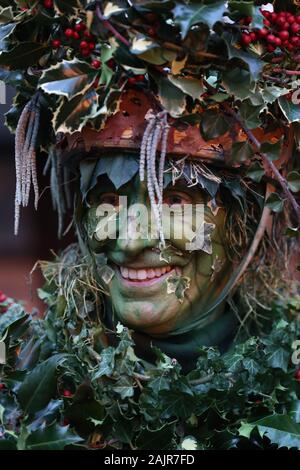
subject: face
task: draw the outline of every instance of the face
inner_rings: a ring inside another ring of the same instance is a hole
[[[151,217],[151,205],[146,184],[140,181],[138,173],[130,182],[117,190],[106,176],[100,178],[97,185],[90,193],[84,223],[91,252],[95,255],[105,252],[110,267],[113,271],[108,283],[108,289],[115,314],[122,323],[132,328],[154,336],[166,336],[180,330],[198,318],[200,322],[200,327],[204,327],[222,313],[224,307],[223,303],[207,314],[219,295],[229,278],[232,266],[226,255],[225,234],[225,226],[226,210],[220,206],[213,214],[210,208],[207,196],[198,186],[188,187],[185,181],[180,180],[174,185],[168,186],[164,191],[164,210],[171,213],[169,229],[165,227],[166,248],[162,250],[155,230],[156,226]],[[206,245],[201,249],[190,249],[190,230],[196,228],[197,214],[204,208],[205,227],[210,229],[211,235],[205,237]],[[99,209],[104,204],[114,207],[109,216],[105,215],[106,232],[99,234],[105,220]],[[176,212],[185,209],[188,204],[192,211],[188,217],[176,217]],[[126,196],[127,213],[124,201],[120,201],[120,196]],[[116,237],[109,232],[116,229]],[[122,229],[127,225],[126,234]],[[142,211],[135,210],[142,206]],[[108,219],[112,222],[109,227]]]

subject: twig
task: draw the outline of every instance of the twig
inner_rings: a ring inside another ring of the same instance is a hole
[[[300,76],[300,71],[289,70],[281,68],[275,68],[274,67],[273,72],[278,73],[283,73],[289,76],[296,75],[296,76]]]
[[[123,36],[119,33],[109,21],[105,19],[103,15],[99,4],[97,4],[96,9],[96,13],[98,17],[102,22],[103,26],[108,30],[117,38],[124,44],[128,47],[130,46],[130,42]]]
[[[245,133],[253,147],[255,151],[261,158],[263,162],[269,170],[273,173],[275,178],[279,183],[286,197],[290,203],[294,210],[300,224],[300,207],[292,194],[288,188],[286,181],[272,161],[268,159],[267,155],[261,152],[261,145],[254,135],[252,131],[247,128],[245,124],[239,116],[227,103],[223,103],[223,108],[228,114],[232,116],[234,120],[238,123]]]

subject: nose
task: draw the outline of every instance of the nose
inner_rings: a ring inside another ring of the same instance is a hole
[[[139,218],[134,215],[128,215],[127,220],[126,227],[120,227],[119,233],[116,242],[116,249],[119,253],[120,258],[124,261],[132,260],[139,256],[144,250],[153,248],[158,246],[159,241],[157,236],[156,229],[151,222],[152,221],[144,218],[146,217]]]

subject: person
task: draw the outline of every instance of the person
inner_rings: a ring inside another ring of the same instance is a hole
[[[183,15],[192,7],[186,4],[157,12],[155,5],[146,1],[113,11],[109,1],[103,11],[98,4],[92,14],[88,9],[89,27],[80,19],[64,31],[64,44],[50,27],[51,21],[64,23],[68,14],[55,4],[21,12],[23,28],[39,14],[48,16],[53,51],[49,63],[46,55],[33,60],[26,72],[32,97],[22,103],[16,128],[16,199],[15,234],[19,228],[21,207],[28,204],[32,183],[36,207],[39,199],[36,159],[38,147],[47,148],[53,201],[58,213],[59,234],[63,233],[63,220],[69,206],[74,206],[73,222],[78,240],[53,261],[40,263],[47,284],[39,292],[48,305],[45,320],[31,320],[15,302],[0,317],[0,332],[9,344],[8,364],[3,369],[3,408],[16,407],[13,422],[5,414],[0,447],[42,448],[47,436],[64,433],[60,448],[70,445],[87,447],[160,448],[217,448],[247,445],[264,447],[285,445],[269,431],[265,437],[259,426],[272,428],[283,411],[290,426],[294,425],[292,411],[296,398],[296,380],[290,382],[296,366],[291,361],[298,323],[286,320],[299,312],[294,256],[299,248],[296,236],[300,213],[296,196],[299,184],[295,160],[295,127],[285,86],[273,86],[272,77],[263,82],[256,67],[263,61],[246,48],[245,35],[258,34],[251,22],[232,50],[230,34],[235,34],[224,13],[245,24],[244,12],[216,4],[212,20],[203,17],[186,25]],[[224,33],[217,48],[227,47],[229,52],[224,71],[216,53],[217,27],[221,22]],[[187,48],[192,50],[198,36],[205,33],[213,41],[206,52],[198,48],[184,57]],[[113,24],[114,15],[127,24],[129,12],[133,17],[128,38],[122,35]],[[15,68],[15,59],[4,51],[0,59],[7,68]],[[149,29],[149,14],[158,18],[154,41]],[[180,47],[164,38],[167,32],[181,38]],[[236,440],[234,445],[226,430],[228,420]],[[51,134],[41,135],[45,122],[51,125]],[[25,442],[18,437],[24,425],[28,432]],[[209,424],[209,409],[217,417],[216,424]],[[210,433],[220,428],[221,443]],[[199,420],[206,422],[203,437]],[[273,18],[263,10],[257,15]],[[7,71],[6,81],[14,79]],[[161,444],[162,435],[167,436],[165,444]],[[202,70],[200,80],[195,68]],[[259,91],[255,97],[253,82]],[[242,427],[247,420],[248,432]],[[99,46],[94,45],[99,33]],[[16,371],[21,378],[15,382]],[[216,63],[201,63],[211,59]],[[285,300],[278,306],[278,298]]]

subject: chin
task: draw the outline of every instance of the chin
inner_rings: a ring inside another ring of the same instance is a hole
[[[132,329],[152,335],[166,335],[171,331],[175,324],[178,317],[178,300],[169,300],[167,305],[157,299],[157,303],[152,298],[151,302],[146,300],[140,301],[127,301],[122,302],[123,305],[121,309],[114,305],[114,309],[120,321],[125,325]],[[161,306],[157,310],[157,304]]]

